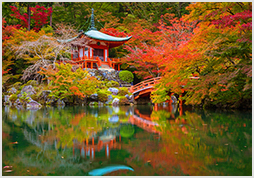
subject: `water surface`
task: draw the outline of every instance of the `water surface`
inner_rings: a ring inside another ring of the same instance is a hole
[[[158,107],[155,112],[152,106],[90,107],[73,106],[61,107],[45,107],[38,110],[19,110],[15,108],[3,107],[2,132],[3,139],[2,152],[2,159],[3,175],[15,176],[22,175],[57,175],[61,176],[84,175],[123,175],[154,176],[159,175],[163,176],[190,175],[216,176],[229,175],[233,176],[240,175],[252,175],[252,129],[251,112],[233,111],[229,112],[196,110],[165,105]]]

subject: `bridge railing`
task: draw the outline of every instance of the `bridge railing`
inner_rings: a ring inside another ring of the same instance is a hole
[[[130,91],[132,93],[133,93],[140,90],[150,87],[152,87],[157,83],[159,83],[159,81],[161,78],[162,77],[158,77],[150,79],[149,79],[141,82],[133,86],[131,86]]]

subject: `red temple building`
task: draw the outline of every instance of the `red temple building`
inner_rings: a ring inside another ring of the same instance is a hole
[[[85,68],[98,69],[114,69],[119,71],[120,69],[121,62],[117,59],[110,59],[109,56],[109,49],[112,48],[119,46],[123,44],[129,40],[132,36],[128,37],[128,36],[123,38],[111,36],[98,31],[95,27],[93,9],[92,10],[91,21],[91,25],[88,31],[80,33],[79,35],[71,39],[65,40],[57,40],[60,42],[70,42],[78,38],[81,38],[88,37],[89,41],[88,43],[88,47],[87,47],[80,45],[73,45],[72,43],[71,56],[71,63],[74,64],[78,65],[84,69]]]

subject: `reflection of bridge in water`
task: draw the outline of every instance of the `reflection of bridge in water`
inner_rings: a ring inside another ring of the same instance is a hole
[[[89,157],[91,158],[89,159],[94,159],[95,157],[96,152],[100,152],[105,149],[105,155],[108,159],[110,156],[110,150],[115,149],[121,149],[121,141],[122,137],[119,132],[114,135],[112,134],[113,135],[106,136],[106,135],[87,138],[83,143],[74,143],[73,148],[73,155],[77,154],[84,158]],[[150,133],[157,134],[155,135],[162,133],[157,129],[160,125],[152,120],[152,118],[147,114],[141,114],[139,110],[137,108],[135,109],[133,108],[134,110],[130,116],[128,122],[130,124],[135,125],[140,128]],[[159,109],[163,109],[160,106]],[[124,125],[120,125],[120,127],[122,126]],[[158,138],[160,137],[155,137]]]
[[[105,128],[99,132],[94,132],[87,138],[80,142],[73,140],[73,155],[83,158],[87,158],[94,159],[97,153],[95,152],[100,152],[101,156],[101,151],[105,151],[105,155],[108,159],[110,156],[110,150],[115,149],[121,149],[121,142],[122,138],[126,136],[120,134],[120,130],[128,123],[130,125],[134,125],[152,134],[159,135],[161,134],[160,127],[161,127],[157,122],[158,118],[151,118],[150,111],[145,114],[140,111],[143,111],[137,108],[139,107],[131,107],[127,109],[126,116],[129,115],[127,120],[121,120],[121,116],[116,114],[119,112],[113,113],[111,111],[111,116],[117,116],[117,119],[112,119],[111,117],[107,120],[113,124],[117,123],[116,127],[111,128]],[[42,126],[31,129],[24,129],[24,134],[26,139],[33,144],[38,146],[43,150],[57,149],[57,144],[60,140],[53,135],[52,136],[53,131],[49,122],[42,123],[41,122]],[[157,111],[162,109],[171,112],[171,115],[176,112],[177,107],[170,105],[165,106],[163,105],[157,105]],[[69,122],[74,126],[78,125],[80,120],[85,117],[86,117],[86,113],[79,113]],[[135,126],[133,132],[135,135]],[[46,126],[48,129],[44,130]]]
[[[135,125],[147,131],[147,132],[154,133],[159,133],[161,132],[157,131],[156,127],[160,126],[159,125],[158,123],[152,121],[152,120],[150,116],[151,115],[145,114],[141,114],[139,110],[136,108],[134,111],[134,113],[131,117],[130,115],[129,121],[130,123]]]

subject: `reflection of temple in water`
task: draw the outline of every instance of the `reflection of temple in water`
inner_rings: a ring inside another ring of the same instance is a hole
[[[121,142],[121,136],[109,135],[111,136],[103,136],[96,138],[97,142],[95,144],[95,137],[93,137],[90,139],[86,139],[83,143],[79,143],[74,141],[73,148],[73,155],[79,155],[83,158],[85,158],[89,157],[90,159],[94,159],[95,157],[95,152],[99,152],[103,150],[105,150],[105,155],[108,159],[110,156],[110,150],[115,149],[121,149],[121,144],[118,143]]]
[[[72,114],[70,119],[61,112],[57,112],[52,108],[45,108],[38,111],[42,113],[42,118],[44,118],[39,121],[35,119],[39,116],[36,111],[30,112],[27,117],[26,122],[29,126],[25,127],[23,131],[25,138],[31,143],[38,146],[43,150],[47,150],[58,149],[57,143],[60,142],[53,133],[53,121],[51,121],[55,114],[57,114],[61,117],[69,119],[71,125],[78,126],[80,121],[83,119],[86,119],[88,113],[93,116],[97,117],[101,115],[101,112],[106,113],[110,115],[107,120],[96,121],[99,125],[103,125],[102,129],[103,130],[97,131],[92,131],[87,138],[84,132],[84,138],[83,142],[79,142],[74,139],[72,149],[73,155],[78,156],[82,158],[87,158],[94,159],[96,156],[101,155],[104,151],[105,157],[110,158],[110,150],[115,149],[121,149],[121,139],[126,136],[119,134],[122,127],[128,126],[132,126],[134,130],[133,131],[133,135],[135,132],[135,127],[138,127],[152,134],[160,135],[160,130],[157,128],[161,126],[157,123],[157,120],[153,120],[150,115],[153,111],[152,105],[149,110],[147,107],[142,110],[142,106],[136,106],[134,107],[128,107],[124,108],[114,107],[105,107],[100,109],[96,108],[84,109],[79,112],[75,111],[76,114]],[[167,111],[171,113],[171,118],[176,118],[177,106],[171,105],[162,105],[157,105],[157,110],[163,110]],[[110,123],[109,129],[105,124],[106,123]],[[132,138],[132,135],[128,136]]]

